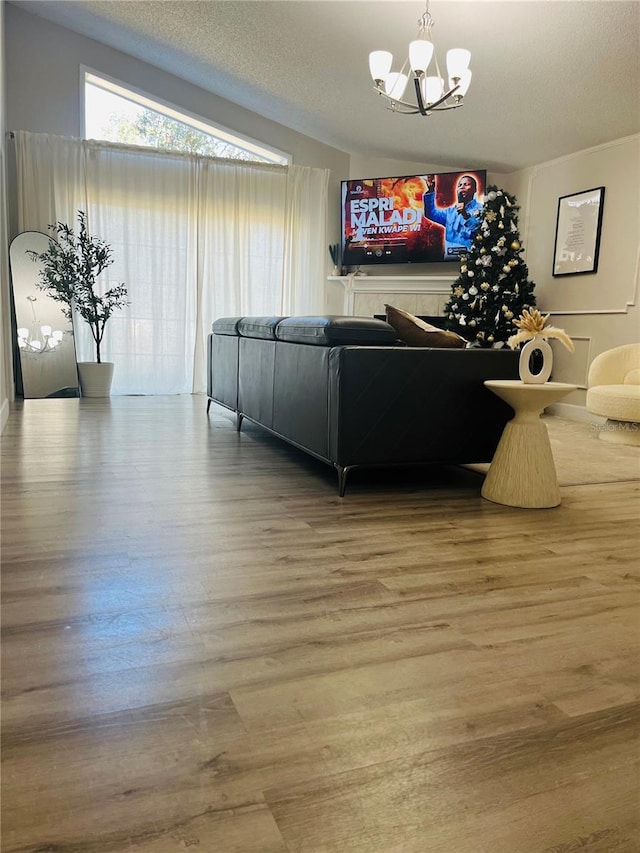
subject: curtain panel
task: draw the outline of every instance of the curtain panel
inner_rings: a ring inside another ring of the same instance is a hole
[[[297,166],[278,166],[171,153],[149,149],[17,131],[16,140],[19,230],[47,231],[47,225],[60,220],[76,228],[78,209],[88,214],[89,230],[112,245],[114,262],[101,276],[102,289],[124,281],[130,305],[110,318],[103,346],[103,358],[116,364],[112,389],[113,394],[168,394],[206,391],[206,339],[213,320],[219,316],[313,314],[323,311],[327,237],[326,230],[329,171]],[[85,322],[75,322],[77,360],[94,360],[93,341]]]

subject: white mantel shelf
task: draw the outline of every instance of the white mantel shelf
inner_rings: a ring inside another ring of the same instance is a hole
[[[447,293],[452,283],[458,276],[454,275],[409,275],[405,276],[399,275],[384,275],[368,276],[351,274],[344,276],[329,276],[328,281],[340,282],[345,288],[366,291],[388,290],[390,283],[400,285],[392,289],[398,291],[405,289],[409,292],[418,291],[422,292],[429,291],[439,292],[444,288]]]
[[[458,276],[450,274],[432,275],[360,275],[351,274],[344,276],[329,276],[327,280],[331,283],[333,287],[341,286],[344,299],[344,313],[353,314],[358,303],[369,301],[361,295],[367,294],[384,296],[376,311],[383,311],[382,303],[387,302],[397,304],[397,295],[421,295],[429,301],[450,294],[452,284]],[[434,309],[423,313],[437,313]],[[444,300],[438,299],[438,304]]]

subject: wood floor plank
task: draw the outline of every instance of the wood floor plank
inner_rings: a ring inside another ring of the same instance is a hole
[[[637,707],[625,707],[573,721],[560,722],[546,728],[510,733],[412,757],[367,766],[360,770],[315,779],[304,785],[266,791],[266,796],[289,848],[297,851],[353,849],[363,851],[377,831],[391,843],[405,843],[407,850],[432,849],[469,849],[450,845],[467,829],[466,822],[483,823],[488,830],[488,814],[513,846],[497,845],[494,833],[489,834],[490,850],[542,850],[550,839],[550,833],[537,831],[536,847],[521,833],[511,832],[499,818],[521,807],[530,808],[532,800],[560,795],[565,788],[581,787],[585,770],[597,754],[607,755],[607,770],[602,777],[617,769],[619,778],[629,785],[633,778],[632,769],[638,758],[630,754],[628,744],[637,723]],[[482,850],[482,836],[476,835],[471,849]],[[631,844],[629,836],[632,820],[631,815],[622,830]],[[628,794],[623,798],[628,809],[632,802]],[[328,828],[330,815],[337,815]]]

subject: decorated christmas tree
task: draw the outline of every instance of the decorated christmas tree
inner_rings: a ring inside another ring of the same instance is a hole
[[[453,283],[450,297],[444,309],[448,327],[479,347],[497,347],[506,344],[507,339],[517,331],[513,323],[525,310],[535,306],[534,285],[528,278],[528,267],[521,257],[522,249],[518,227],[516,198],[495,186],[488,186],[480,223],[471,247],[465,255],[461,256],[460,275]]]

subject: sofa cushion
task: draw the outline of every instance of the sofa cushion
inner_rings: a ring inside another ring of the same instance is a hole
[[[393,328],[386,322],[369,317],[329,315],[325,316],[291,317],[283,319],[276,328],[276,338],[282,341],[323,346],[346,345],[392,345],[397,343],[397,337]]]
[[[593,413],[610,419],[631,422],[640,422],[640,385],[628,384],[621,384],[617,385],[608,385],[596,386],[588,389],[586,399],[586,408]]]
[[[212,327],[213,334],[230,335],[234,336],[238,335],[238,323],[243,318],[237,317],[230,317],[226,318],[220,318],[213,322]]]
[[[281,317],[242,317],[238,324],[238,331],[241,336],[245,337],[272,340],[276,339],[275,332],[277,325],[285,318]]]
[[[466,347],[466,341],[454,332],[443,330],[421,320],[408,312],[390,305],[385,305],[388,322],[394,328],[400,339],[409,346],[416,347],[461,348]]]

